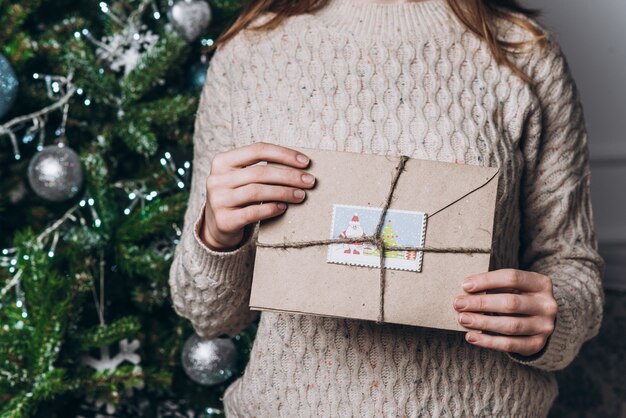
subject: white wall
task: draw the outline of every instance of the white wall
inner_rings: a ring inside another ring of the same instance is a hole
[[[581,93],[589,135],[589,144],[592,162],[592,194],[595,223],[602,254],[607,264],[605,287],[626,289],[626,0],[525,0],[523,4],[543,10],[543,16],[540,20],[557,34]]]

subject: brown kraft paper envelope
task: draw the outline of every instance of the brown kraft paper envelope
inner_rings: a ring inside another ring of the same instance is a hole
[[[328,245],[301,248],[257,248],[249,307],[253,309],[377,321],[379,309],[380,267],[354,266],[327,262]],[[424,247],[456,247],[491,248],[499,168],[414,159],[409,159],[400,177],[389,209],[423,212],[427,213]],[[311,165],[306,169],[316,177],[316,186],[307,192],[307,198],[301,204],[290,204],[284,215],[260,223],[258,243],[273,244],[331,239],[330,230],[333,219],[333,204],[383,208],[399,157],[294,148],[311,157]],[[455,296],[465,293],[460,285],[466,275],[488,271],[491,255],[487,253],[444,253],[422,252],[421,272],[385,269],[386,284],[384,296],[384,322],[452,330],[467,331],[458,322],[458,313],[452,305]]]

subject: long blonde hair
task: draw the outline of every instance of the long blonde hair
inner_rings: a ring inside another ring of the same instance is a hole
[[[516,0],[446,0],[450,8],[462,23],[472,32],[486,42],[497,63],[508,67],[518,76],[528,82],[532,82],[527,75],[513,63],[511,56],[531,43],[543,46],[546,40],[546,34],[519,14],[531,18],[536,17],[541,13],[537,10],[524,7]],[[330,0],[251,0],[244,8],[242,12],[231,26],[217,38],[213,45],[207,48],[205,52],[210,52],[226,42],[244,29],[260,15],[270,11],[274,16],[261,25],[248,28],[257,31],[270,30],[277,27],[282,21],[291,16],[313,12],[324,7]],[[531,35],[531,39],[518,42],[511,42],[498,38],[495,20],[499,18],[508,21],[528,31]]]

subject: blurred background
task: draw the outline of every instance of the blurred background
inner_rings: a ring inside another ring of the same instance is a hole
[[[205,51],[239,13],[245,0],[85,0],[0,0],[0,417],[202,417],[223,416],[221,397],[226,387],[243,371],[256,330],[255,323],[234,338],[198,339],[189,322],[175,315],[169,300],[168,267],[180,234],[190,178],[194,114],[211,55]],[[592,194],[597,235],[607,264],[605,286],[607,304],[600,336],[586,344],[573,364],[559,373],[560,391],[552,416],[626,417],[626,338],[626,140],[626,38],[623,33],[626,16],[625,0],[549,0],[529,0],[525,4],[544,10],[543,22],[557,33],[581,92],[588,128],[592,167]]]

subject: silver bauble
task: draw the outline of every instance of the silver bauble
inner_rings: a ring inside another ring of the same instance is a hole
[[[83,172],[79,157],[77,153],[67,146],[59,145],[51,145],[45,147],[32,158],[28,167],[28,179],[31,187],[38,196],[49,201],[59,202],[72,198],[80,191],[83,181]]]
[[[212,16],[211,10],[209,4],[203,0],[177,0],[171,7],[168,12],[168,19],[176,31],[189,42],[193,41],[203,34],[210,24]]]
[[[15,73],[9,61],[0,53],[0,118],[2,118],[11,108],[16,98],[18,90],[18,81]]]
[[[236,348],[232,340],[228,338],[203,339],[194,334],[185,342],[182,352],[182,365],[187,375],[196,382],[203,385],[213,385],[221,383],[229,379],[234,374],[238,355]]]

